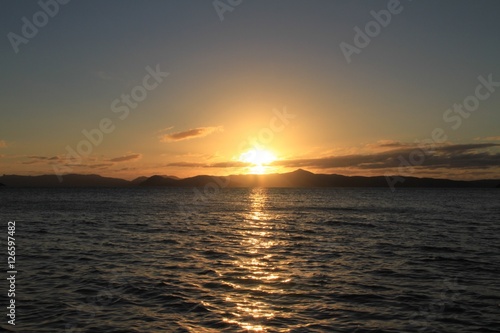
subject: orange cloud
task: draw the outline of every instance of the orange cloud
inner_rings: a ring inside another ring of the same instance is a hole
[[[162,135],[160,138],[162,142],[172,142],[191,139],[203,137],[215,132],[222,131],[223,129],[221,125],[216,127],[201,127],[192,129],[185,131]]]
[[[0,148],[4,148],[8,146],[7,145],[6,141],[2,140],[0,140]]]
[[[87,165],[88,168],[94,169],[98,168],[99,169],[109,168],[107,167],[113,166],[113,163],[101,163],[103,164],[99,164]]]
[[[128,154],[130,155],[126,155],[110,159],[109,161],[112,162],[123,162],[127,161],[136,160],[142,158],[142,154]]]
[[[31,160],[23,162],[21,163],[24,164],[44,164],[51,161],[57,161],[61,159],[57,156],[50,157],[44,156],[40,156],[33,155],[29,156],[25,156]]]

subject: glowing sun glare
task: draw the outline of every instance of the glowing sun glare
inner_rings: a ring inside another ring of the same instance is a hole
[[[265,173],[266,169],[266,166],[276,160],[276,156],[271,152],[267,150],[259,149],[255,148],[241,154],[239,158],[239,161],[252,164],[251,172],[258,173]]]

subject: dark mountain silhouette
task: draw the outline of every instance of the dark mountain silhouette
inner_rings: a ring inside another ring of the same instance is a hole
[[[178,184],[178,180],[170,177],[156,175],[148,178],[144,181],[139,184],[141,186],[179,186]]]
[[[332,174],[315,174],[305,170],[299,169],[293,172],[281,174],[275,174],[257,175],[253,174],[243,175],[234,175],[219,177],[203,175],[182,179],[167,179],[161,176],[152,176],[146,181],[140,184],[140,186],[160,186],[183,187],[202,187],[208,184],[216,184],[220,187],[389,187],[386,177],[382,176],[369,177],[355,176],[347,176]],[[500,184],[500,180],[457,181],[455,180],[411,177],[404,177],[405,181],[396,183],[394,187],[422,187],[439,188],[468,187],[493,188]]]
[[[104,177],[97,175],[87,175],[69,174],[62,177],[62,182],[54,175],[32,176],[5,175],[0,177],[0,184],[10,187],[131,187],[135,186],[150,187],[154,186],[167,187],[194,187],[215,186],[220,188],[233,187],[389,187],[387,180],[384,176],[367,177],[357,176],[347,176],[332,174],[315,174],[302,169],[291,172],[280,174],[267,174],[263,175],[255,174],[233,175],[220,177],[216,176],[202,175],[181,179],[176,177],[156,175],[149,177],[139,177],[131,181],[115,178]],[[469,181],[460,181],[443,179],[404,177],[404,182],[398,182],[394,187],[449,188],[500,188],[500,179]]]
[[[132,183],[126,180],[115,178],[104,177],[97,175],[87,175],[69,174],[62,177],[63,181],[61,183],[56,175],[29,176],[9,175],[5,175],[0,177],[1,182],[10,187],[119,187],[132,186]]]
[[[141,176],[136,178],[131,181],[130,182],[134,185],[138,185],[148,179],[149,178],[145,176]]]

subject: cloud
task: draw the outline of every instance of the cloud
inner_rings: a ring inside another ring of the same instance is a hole
[[[221,162],[210,164],[205,163],[187,162],[175,162],[167,164],[166,166],[182,167],[197,168],[229,168],[246,167],[251,165],[251,163],[242,162],[234,161],[229,161],[225,162]]]
[[[373,145],[371,146],[382,147],[394,148],[407,147],[413,144],[405,143],[393,140],[379,140]]]
[[[376,144],[382,147],[398,147],[406,144],[404,144],[398,141],[393,140],[389,140],[385,139],[386,140],[378,140]]]
[[[379,152],[392,150],[397,149],[411,148],[418,147],[418,143],[411,143],[403,142],[392,140],[380,140],[374,143],[369,143],[367,144],[363,147],[366,151],[371,152]]]
[[[488,151],[492,148],[500,147],[500,144],[488,143],[481,144],[466,144],[444,145],[436,147],[432,150],[422,150],[413,146],[413,144],[395,144],[396,148],[408,146],[408,148],[396,149],[365,154],[353,154],[315,158],[307,158],[275,161],[270,165],[292,168],[331,169],[357,171],[364,173],[371,171],[380,174],[385,171],[405,166],[404,161],[411,167],[417,169],[422,173],[440,169],[445,170],[463,171],[468,173],[500,167],[500,154]],[[176,162],[165,165],[171,167],[202,168],[236,168],[250,166],[247,163],[232,161],[214,163],[192,162]],[[410,159],[417,162],[408,164]]]
[[[480,149],[478,150],[489,148],[500,146],[500,144],[489,143],[486,143],[482,144],[468,144],[452,145],[442,146],[437,148],[436,150],[446,152],[450,152],[454,153],[463,152],[471,150],[475,150]]]
[[[52,165],[55,163],[60,163],[66,167],[84,169],[88,168],[91,169],[100,169],[107,168],[112,166],[116,163],[137,160],[142,158],[142,154],[134,154],[130,153],[130,154],[110,159],[100,158],[95,158],[89,157],[82,161],[72,160],[68,160],[63,156],[45,156],[39,155],[19,156],[28,160],[21,162],[21,164],[26,165]]]
[[[172,162],[174,163],[169,163],[165,166],[183,167],[195,168],[200,167],[204,167],[207,165],[203,163],[185,162]]]
[[[106,168],[110,166],[113,166],[113,163],[103,163],[99,164],[87,165],[86,167],[93,169],[97,169],[95,168],[101,169]]]
[[[120,171],[126,171],[137,170],[137,168],[125,167],[117,170]]]
[[[5,140],[0,140],[0,148],[4,148],[7,147],[7,144]]]
[[[30,155],[32,156],[25,156],[31,160],[24,162],[21,163],[24,164],[37,164],[44,163],[47,161],[59,161],[60,159],[60,157],[56,156],[50,157],[44,156]]]
[[[130,155],[126,155],[110,159],[109,161],[112,162],[123,162],[127,161],[136,160],[142,158],[142,154],[128,154]]]
[[[474,168],[478,169],[498,167],[500,164],[500,153],[492,153],[482,151],[486,149],[500,146],[500,144],[463,144],[461,145],[449,145],[437,147],[430,151],[425,152],[417,148],[399,149],[383,152],[371,154],[356,154],[341,156],[334,156],[323,158],[286,160],[273,162],[273,165],[293,168],[308,168],[327,169],[342,168],[375,169],[396,168],[406,165],[403,163],[411,158],[422,163],[413,163],[413,167],[425,169],[448,168]]]
[[[28,156],[28,158],[36,160],[46,160],[49,158],[45,156]]]
[[[55,160],[59,160],[59,157],[55,156],[51,157],[41,156],[35,156],[31,155],[33,156],[28,156],[28,158],[36,160],[51,160],[51,161]]]
[[[215,132],[222,131],[224,127],[220,126],[215,127],[201,127],[192,129],[185,131],[167,134],[160,136],[161,142],[172,142],[191,139],[203,137]]]
[[[478,137],[473,140],[480,141],[500,141],[500,136],[490,136],[488,137],[483,137],[485,138]]]

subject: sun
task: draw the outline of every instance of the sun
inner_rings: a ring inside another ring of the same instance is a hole
[[[239,161],[251,164],[250,172],[254,173],[261,174],[268,172],[269,164],[275,161],[277,157],[270,151],[265,149],[255,148],[242,153],[239,158]]]
[[[258,149],[259,148],[255,148],[250,150],[249,150],[241,154],[239,160],[242,162],[250,163],[256,165],[261,165],[268,164],[276,160],[276,158],[274,154],[268,150]]]

